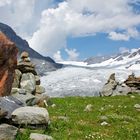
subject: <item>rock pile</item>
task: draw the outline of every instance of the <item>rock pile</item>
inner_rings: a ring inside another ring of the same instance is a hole
[[[22,52],[20,58],[17,68],[18,69],[23,73],[34,73],[32,74],[37,75],[37,72],[35,70],[35,66],[31,61],[29,57],[29,56],[28,52]]]
[[[31,61],[29,57],[29,54],[27,52],[23,52],[20,57],[20,59],[18,63],[17,68],[15,71],[16,74],[15,74],[12,91],[12,95],[17,98],[21,100],[22,102],[26,103],[27,101],[28,100],[37,97],[35,96],[43,93],[45,93],[45,88],[40,85],[41,84],[40,79],[40,78],[37,74],[36,69],[35,71],[35,66]]]
[[[5,96],[10,95],[13,81],[14,77],[14,72],[16,67],[17,61],[17,55],[18,51],[14,43],[9,40],[1,31],[0,33],[0,96]]]
[[[125,81],[124,82],[125,84],[134,90],[140,90],[140,77],[135,77],[134,73],[130,74],[132,75],[129,75],[128,79]]]
[[[127,94],[135,92],[136,93],[140,93],[140,77],[135,77],[135,76],[133,73],[127,77],[129,78],[127,79],[122,83],[120,83],[116,82],[115,75],[116,74],[112,74],[109,79],[107,83],[104,86],[101,93],[101,96],[108,96],[123,95],[127,95]]]

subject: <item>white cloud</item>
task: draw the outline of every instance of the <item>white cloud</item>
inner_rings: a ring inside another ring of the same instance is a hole
[[[54,52],[53,58],[54,58],[56,62],[62,62],[63,60],[61,54],[60,50],[59,52],[58,50],[55,54]]]
[[[11,3],[11,0],[0,0],[0,7],[2,7],[3,6]]]
[[[117,40],[123,40],[127,41],[131,38],[136,38],[140,35],[136,28],[140,23],[140,14],[135,13],[131,4],[129,3],[138,4],[139,0],[80,0],[67,0],[63,2],[59,3],[59,5],[55,8],[48,8],[48,5],[54,0],[41,0],[41,2],[37,0],[0,0],[0,16],[1,22],[6,23],[14,28],[19,33],[25,36],[30,36],[29,42],[30,46],[45,56],[48,55],[53,56],[53,54],[62,48],[68,47],[66,44],[67,37],[71,36],[75,37],[91,35],[96,35],[96,33],[106,33],[110,39]],[[122,30],[124,32],[118,32]]]
[[[41,17],[41,11],[48,7],[49,3],[50,0],[41,0],[41,2],[37,0],[0,0],[0,22],[2,22],[9,25],[19,34],[23,37],[29,37],[32,33],[33,32],[38,29],[37,28]]]
[[[7,23],[14,27],[16,27],[21,26],[29,20],[30,20],[31,17],[34,9],[35,0],[29,0],[31,1],[27,0],[6,0],[5,4],[0,8],[0,14],[1,12],[0,16],[1,22]]]
[[[122,40],[127,41],[131,38],[135,38],[139,37],[139,32],[135,29],[128,29],[127,32],[122,33],[118,33],[114,31],[109,33],[109,38],[113,40],[117,40],[115,41],[119,40]]]
[[[134,13],[133,9],[131,5],[129,5],[130,1],[131,0],[108,0],[104,1],[100,0],[68,0],[60,3],[57,8],[51,8],[43,11],[40,26],[38,30],[34,33],[31,40],[30,39],[30,44],[34,49],[38,51],[44,55],[51,55],[55,52],[61,48],[64,48],[66,45],[66,38],[69,36],[79,36],[94,35],[97,33],[106,33],[108,34],[110,39],[117,40],[123,40],[127,41],[131,38],[133,38],[137,37],[139,33],[138,32],[136,28],[136,26],[140,24],[140,15]],[[117,32],[117,31],[122,29],[125,33]]]
[[[109,34],[109,38],[113,40],[121,40],[128,41],[129,40],[129,36],[127,34],[119,33],[112,31],[114,32],[110,32]]]
[[[74,61],[78,60],[79,54],[76,49],[71,49],[65,48],[65,50],[68,55],[68,60]]]

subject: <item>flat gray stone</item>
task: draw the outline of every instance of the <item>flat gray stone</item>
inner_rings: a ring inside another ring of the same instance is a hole
[[[52,140],[54,139],[50,136],[42,134],[35,133],[31,133],[30,135],[30,139],[33,140]]]
[[[49,121],[49,115],[48,111],[44,108],[38,107],[32,107],[26,106],[28,107],[22,107],[15,110],[12,114],[12,121],[16,124],[31,125],[47,125]]]
[[[1,124],[0,127],[0,140],[15,140],[18,129],[18,128],[15,127],[11,125],[5,124]]]

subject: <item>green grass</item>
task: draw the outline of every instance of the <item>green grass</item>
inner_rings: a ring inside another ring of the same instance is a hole
[[[139,95],[135,95],[134,94],[135,98],[131,98],[131,94],[130,96],[126,96],[104,97],[73,97],[59,98],[55,98],[51,99],[54,104],[57,106],[53,108],[48,106],[48,110],[50,115],[51,123],[48,129],[46,130],[38,130],[38,133],[42,133],[47,134],[51,136],[56,140],[111,140],[140,140],[140,111],[137,111],[134,107],[135,104],[140,104],[140,97]],[[18,140],[28,140],[29,138],[29,134],[33,131],[28,129],[21,134],[18,134],[17,139]],[[88,104],[92,104],[93,108],[91,112],[85,112],[84,109]],[[109,124],[105,126],[100,126],[103,121],[100,116],[106,116],[106,120],[105,121]],[[61,117],[59,116],[65,116],[66,118],[67,119]]]

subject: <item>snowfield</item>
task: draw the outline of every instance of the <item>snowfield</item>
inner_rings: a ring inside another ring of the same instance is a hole
[[[85,68],[75,67],[69,66],[52,72],[46,73],[46,75],[42,77],[41,78],[41,82],[44,87],[45,87],[47,94],[51,97],[55,97],[74,96],[99,96],[99,93],[111,74],[115,72],[117,81],[122,82],[133,72],[138,76],[140,76],[140,71],[135,70],[117,69],[111,69],[103,68],[105,69],[89,68]]]

